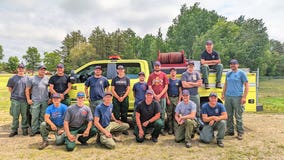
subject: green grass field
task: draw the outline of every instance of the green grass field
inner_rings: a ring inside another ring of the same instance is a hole
[[[269,80],[262,80],[260,81],[259,96],[259,103],[262,104],[263,104],[264,112],[267,112],[284,113],[284,79],[271,79]]]

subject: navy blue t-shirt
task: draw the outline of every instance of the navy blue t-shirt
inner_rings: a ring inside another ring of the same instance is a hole
[[[90,98],[92,101],[101,100],[104,96],[104,94],[105,88],[109,86],[109,84],[108,80],[104,77],[103,76],[99,78],[95,78],[94,76],[90,77],[89,77],[85,83],[85,86],[90,87]]]
[[[169,79],[168,89],[167,92],[170,97],[178,97],[179,95],[179,88],[183,86],[182,85],[181,80],[177,79],[173,80],[170,78]]]
[[[201,55],[201,59],[208,60],[219,60],[219,55],[216,51],[212,51],[212,53],[210,54],[205,50]]]
[[[219,116],[224,112],[226,112],[226,110],[223,104],[218,102],[217,103],[215,107],[214,108],[210,107],[209,103],[208,102],[202,105],[202,109],[201,113],[203,114],[207,114],[209,116],[207,117],[215,116]]]
[[[137,106],[138,103],[144,100],[145,100],[145,95],[146,91],[148,88],[148,86],[146,82],[140,83],[142,82],[139,82],[135,83],[133,87],[133,91],[135,94],[135,101],[134,106]]]
[[[102,103],[98,105],[95,110],[94,117],[99,117],[99,122],[102,126],[104,128],[108,126],[110,124],[113,107],[113,104],[110,104],[110,106],[106,106]]]

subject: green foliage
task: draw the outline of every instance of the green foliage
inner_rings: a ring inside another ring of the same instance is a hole
[[[55,52],[46,52],[44,53],[44,57],[43,61],[45,66],[46,66],[48,71],[53,72],[57,71],[56,70],[57,63],[58,64],[59,64],[61,60],[61,57],[58,52],[54,51]]]
[[[71,64],[72,68],[77,68],[89,62],[97,59],[98,55],[96,54],[96,50],[91,44],[84,42],[82,43],[78,43],[75,47],[70,50],[70,54],[69,57],[71,61],[70,66]]]
[[[214,11],[209,11],[205,9],[203,9],[199,7],[199,3],[195,3],[194,5],[189,8],[185,5],[183,5],[180,11],[180,15],[179,15],[173,20],[173,24],[168,28],[167,37],[166,41],[169,47],[169,50],[176,51],[182,50],[183,48],[187,54],[191,55],[192,53],[192,48],[193,44],[196,39],[196,37],[201,35],[202,34],[203,34],[208,30],[217,22],[219,18],[223,18]]]
[[[6,70],[7,68],[7,71],[11,73],[16,72],[17,67],[19,63],[19,60],[17,56],[10,56],[8,60],[7,66]]]
[[[3,51],[3,49],[1,45],[0,46],[0,60],[2,60],[4,56]]]
[[[41,61],[40,57],[40,53],[38,52],[37,48],[33,47],[29,47],[26,53],[27,53],[27,54],[23,56],[23,60],[24,58],[26,62],[26,68],[31,70],[34,71],[38,65],[39,65]]]

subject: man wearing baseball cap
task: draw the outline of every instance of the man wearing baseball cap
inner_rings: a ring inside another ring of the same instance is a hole
[[[151,139],[154,143],[158,142],[158,138],[162,128],[163,128],[164,124],[160,117],[161,117],[161,109],[160,104],[156,101],[153,100],[154,96],[154,92],[151,90],[147,90],[145,96],[145,100],[139,103],[136,109],[136,124],[134,127],[134,134],[136,137],[136,141],[140,143],[141,143],[145,140],[146,132],[147,128],[154,128],[153,132],[151,134]]]
[[[248,79],[246,73],[240,69],[238,69],[239,65],[238,61],[235,59],[231,59],[230,64],[231,71],[227,72],[224,86],[222,94],[222,99],[225,100],[225,106],[228,113],[227,131],[225,135],[234,136],[234,117],[235,115],[237,132],[238,134],[237,139],[242,140],[243,138],[244,130],[242,116],[244,109],[244,105],[246,102],[246,98],[248,94],[249,88]]]
[[[165,122],[166,103],[166,95],[168,88],[169,81],[167,75],[163,72],[161,70],[161,63],[158,61],[157,60],[154,64],[154,72],[150,74],[150,75],[147,82],[148,86],[148,88],[154,92],[154,99],[160,103],[161,111],[161,118],[164,124]],[[160,134],[165,135],[164,130],[163,128]]]
[[[182,101],[179,103],[178,104],[175,109],[175,119],[178,125],[175,135],[175,141],[179,143],[180,142],[184,140],[185,141],[185,145],[188,149],[189,148],[192,146],[191,141],[191,137],[195,128],[196,126],[197,128],[197,122],[194,120],[196,116],[196,104],[192,101],[190,99],[190,95],[188,90],[183,90],[182,93]]]
[[[201,70],[203,81],[203,82],[205,85],[205,89],[209,89],[208,74],[209,76],[209,69],[213,69],[216,70],[216,88],[222,88],[221,81],[222,73],[223,69],[223,65],[221,63],[220,57],[218,53],[217,52],[213,50],[213,42],[210,40],[209,39],[206,43],[205,48],[206,48],[201,55]]]
[[[143,72],[139,72],[138,75],[139,81],[134,84],[133,89],[133,95],[135,98],[134,106],[134,110],[132,118],[133,118],[133,122],[135,123],[135,111],[138,104],[139,103],[143,101],[144,99],[145,101],[145,94],[148,88],[148,86],[146,82],[145,81],[145,73]]]
[[[12,137],[18,134],[19,120],[19,115],[21,115],[22,119],[21,125],[24,137],[28,135],[28,120],[27,116],[28,110],[28,104],[26,100],[25,90],[28,82],[28,78],[25,74],[25,67],[23,63],[19,64],[17,70],[17,74],[11,77],[8,81],[7,86],[9,91],[11,95],[10,97],[11,103],[10,114],[12,115],[13,119],[12,118],[11,132],[8,137]]]
[[[45,77],[46,68],[43,64],[38,67],[38,75],[36,75],[30,78],[27,84],[25,92],[28,104],[30,105],[31,118],[31,132],[30,136],[36,136],[34,135],[41,133],[39,132],[40,128],[40,124],[44,121],[44,117],[45,111],[48,105],[49,96],[48,89],[48,83],[49,79],[46,75]]]
[[[66,141],[65,139],[66,147],[67,151],[73,151],[76,146],[76,136],[77,134],[81,134],[83,135],[79,136],[77,140],[83,145],[88,145],[87,141],[92,137],[96,135],[97,131],[97,130],[93,125],[93,116],[91,111],[89,107],[84,104],[85,96],[84,92],[78,92],[77,95],[77,103],[68,107],[68,108],[64,117],[64,129],[66,133]]]
[[[174,133],[174,113],[176,106],[181,100],[182,96],[181,91],[182,93],[182,87],[181,80],[176,77],[176,70],[175,68],[171,68],[170,70],[170,74],[168,87],[166,99],[167,99],[167,105],[166,109],[167,117],[166,126],[168,126],[168,134],[170,134],[170,135]]]
[[[112,99],[112,93],[110,92],[105,92],[103,100],[103,103],[100,104],[96,107],[94,115],[94,125],[96,126],[99,131],[99,135],[97,141],[98,142],[99,142],[108,148],[111,149],[115,148],[115,142],[116,138],[113,134],[115,131],[115,133],[124,131],[128,129],[129,128],[129,124],[121,122],[122,121],[117,120],[112,112],[113,108]]]
[[[64,73],[64,65],[60,63],[60,64],[57,65],[57,70],[56,75],[52,76],[49,80],[50,91],[52,94],[59,93],[61,95],[61,99],[62,99],[61,103],[66,104],[68,107],[71,103],[71,102],[70,98],[68,94],[71,89],[71,81],[69,76]]]
[[[115,118],[119,120],[119,119],[123,122],[127,123],[127,116],[129,105],[129,97],[128,95],[130,91],[130,79],[126,76],[125,71],[125,69],[123,65],[118,65],[117,70],[118,75],[112,79],[111,85],[111,89],[113,96],[113,104],[114,106],[113,111]],[[129,135],[128,131],[126,130],[122,132],[122,133],[126,135]]]
[[[202,119],[205,123],[203,129],[201,130],[200,137],[201,142],[205,143],[209,143],[213,140],[214,131],[217,130],[217,135],[216,139],[217,141],[217,145],[220,147],[224,147],[223,140],[225,135],[226,123],[227,118],[228,118],[226,110],[223,104],[218,102],[218,97],[216,93],[212,92],[209,96],[209,102],[203,104],[202,109]]]
[[[63,145],[65,140],[65,135],[63,126],[64,124],[64,115],[67,109],[67,107],[65,104],[59,103],[61,102],[61,98],[60,94],[56,93],[51,96],[53,104],[47,107],[44,117],[44,122],[41,123],[40,127],[40,131],[42,139],[43,140],[41,145],[39,146],[39,150],[41,150],[48,146],[48,136],[50,131],[53,131],[55,134],[55,141],[56,145]]]
[[[85,90],[86,98],[88,98],[90,105],[91,110],[94,115],[95,111],[94,113],[96,106],[103,102],[102,101],[102,100],[104,96],[104,92],[109,90],[109,83],[106,77],[102,76],[102,67],[100,66],[95,66],[94,71],[94,76],[89,77],[85,83]],[[89,89],[89,93],[88,90],[88,88]],[[89,88],[90,87],[90,90]]]

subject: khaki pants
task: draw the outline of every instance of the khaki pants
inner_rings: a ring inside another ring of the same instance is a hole
[[[129,128],[129,124],[125,123],[120,124],[116,122],[110,122],[110,124],[106,127],[104,128],[108,131],[112,133],[117,132],[121,132],[127,130]],[[110,138],[106,137],[104,133],[100,132],[99,135],[100,133],[100,142],[108,148],[111,149],[115,148],[115,144],[116,145],[114,140],[112,139],[114,138]]]

